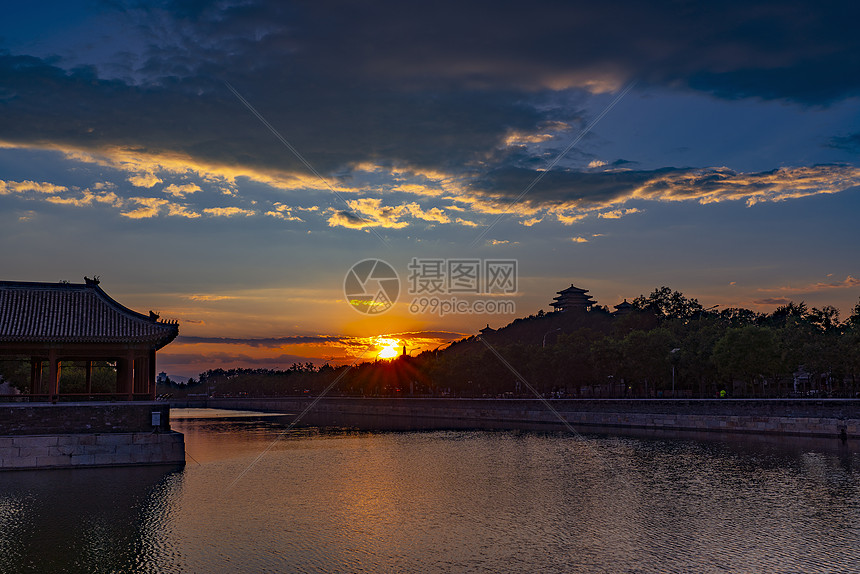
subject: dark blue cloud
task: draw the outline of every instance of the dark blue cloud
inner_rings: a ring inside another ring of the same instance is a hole
[[[722,98],[760,98],[819,105],[860,94],[860,37],[852,27],[860,18],[860,5],[853,2],[723,2],[718,4],[680,2],[538,3],[446,1],[422,4],[385,1],[375,2],[109,2],[100,10],[98,35],[106,42],[96,55],[70,43],[68,54],[32,56],[26,44],[10,45],[0,61],[0,139],[29,144],[50,143],[88,149],[116,146],[148,151],[180,152],[210,162],[272,170],[304,169],[223,85],[228,80],[321,172],[330,173],[364,161],[465,172],[517,166],[535,169],[537,152],[495,153],[510,131],[535,131],[547,121],[562,119],[574,123],[583,117],[576,90],[616,88],[627,82],[710,93]],[[548,93],[568,93],[549,104]]]
[[[855,133],[845,136],[834,136],[826,145],[826,147],[857,153],[860,152],[860,133]]]

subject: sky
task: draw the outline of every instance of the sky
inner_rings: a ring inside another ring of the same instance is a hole
[[[0,262],[3,280],[83,282],[83,275],[99,277],[105,292],[132,309],[180,321],[180,337],[158,353],[159,369],[184,377],[217,367],[285,368],[294,362],[342,364],[387,357],[393,346],[414,354],[542,310],[549,311],[555,292],[575,284],[609,307],[666,285],[704,304],[769,312],[790,301],[836,306],[846,318],[860,298],[860,33],[860,5],[853,2],[403,2],[121,1],[72,0],[7,6],[0,24]]]

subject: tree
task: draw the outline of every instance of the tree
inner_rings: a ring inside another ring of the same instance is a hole
[[[852,311],[852,315],[847,318],[846,322],[846,326],[850,328],[860,328],[860,301],[854,307]]]
[[[809,318],[809,312],[808,308],[804,302],[796,304],[792,301],[786,305],[780,306],[772,313],[769,322],[775,326],[780,326],[785,324],[788,320],[793,319],[797,321],[807,321]]]
[[[777,343],[772,330],[766,327],[748,326],[737,328],[730,328],[716,344],[714,349],[713,360],[719,372],[730,382],[741,379],[745,384],[754,397],[756,382],[761,382],[763,391],[768,376],[772,376],[779,368],[779,357]]]
[[[753,325],[761,323],[766,316],[744,308],[737,308],[731,307],[722,310],[719,314],[720,319],[732,326],[737,327],[749,325]]]
[[[667,382],[671,375],[671,364],[669,358],[670,351],[676,347],[676,342],[670,331],[664,328],[658,328],[650,331],[633,331],[624,338],[622,345],[624,363],[621,371],[625,380],[633,382],[641,387],[640,391],[643,396],[651,396],[652,392],[668,386]]]
[[[632,302],[634,309],[651,311],[660,318],[667,319],[679,319],[688,320],[702,313],[703,308],[696,299],[688,299],[681,292],[673,291],[668,287],[664,286],[654,290],[648,297],[641,295]]]
[[[680,389],[688,388],[693,390],[693,383],[697,383],[699,396],[715,396],[718,389],[714,386],[717,379],[717,371],[712,359],[715,346],[717,342],[725,333],[725,327],[720,319],[712,319],[690,322],[691,328],[685,331],[680,337],[677,361],[678,365],[678,379],[676,386]]]

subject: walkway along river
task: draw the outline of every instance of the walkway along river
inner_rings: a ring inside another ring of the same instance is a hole
[[[670,430],[728,432],[850,438],[860,437],[860,400],[842,399],[709,399],[697,400],[675,399],[582,399],[574,400],[422,398],[294,397],[290,398],[213,398],[190,401],[170,401],[173,406],[191,406],[276,412],[302,413],[311,405],[309,414],[336,419],[340,417],[368,417],[380,419],[374,422],[407,423],[406,428],[518,428],[523,424],[562,424],[561,418],[574,427],[607,427]]]

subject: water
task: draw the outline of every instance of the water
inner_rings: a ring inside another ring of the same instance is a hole
[[[762,440],[751,437],[666,438],[599,435],[573,436],[565,432],[487,431],[366,432],[314,427],[283,432],[290,418],[257,415],[180,418],[173,411],[173,427],[185,433],[189,460],[184,470],[160,467],[0,473],[0,573],[47,572],[618,572],[857,572],[860,568],[860,460],[856,443],[792,438]]]

